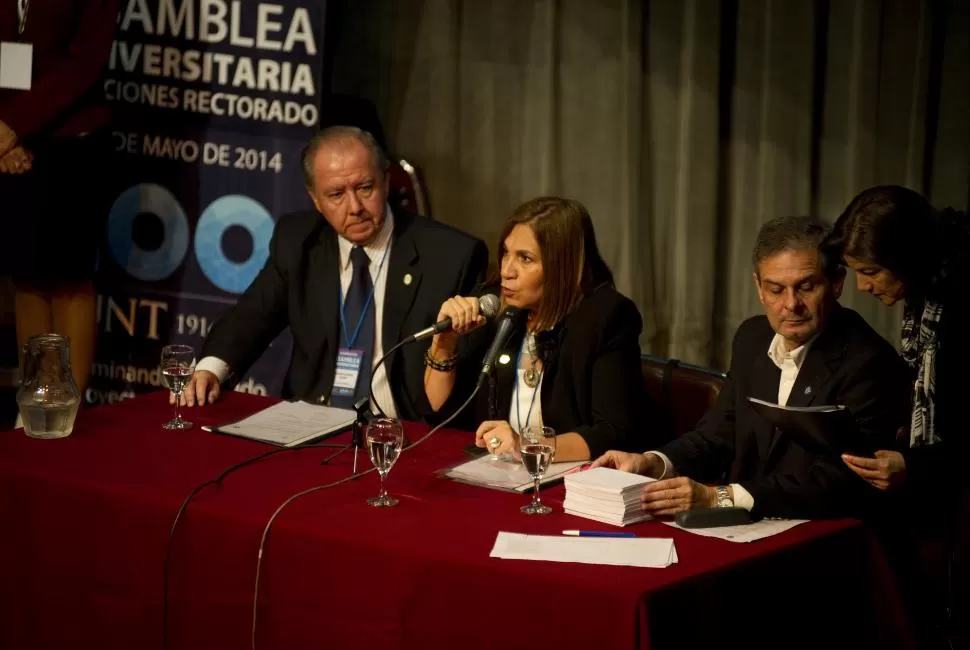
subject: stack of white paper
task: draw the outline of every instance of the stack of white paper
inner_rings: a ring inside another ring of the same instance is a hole
[[[490,556],[495,558],[613,565],[655,568],[664,568],[679,561],[673,538],[609,538],[563,537],[518,534],[499,531]]]
[[[497,489],[521,492],[531,491],[535,484],[522,464],[513,458],[494,458],[489,454],[444,471],[444,475],[454,480]],[[539,484],[543,485],[562,479],[564,474],[584,464],[585,461],[570,461],[572,462],[551,463]]]
[[[614,525],[622,526],[650,519],[650,515],[643,512],[641,508],[641,493],[643,485],[655,479],[607,468],[597,468],[565,476],[566,497],[564,503],[564,508],[566,513]]]

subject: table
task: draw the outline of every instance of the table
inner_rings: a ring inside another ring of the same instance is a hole
[[[910,647],[897,620],[891,586],[860,523],[848,520],[813,522],[753,544],[737,544],[684,533],[654,521],[630,527],[641,536],[673,537],[681,561],[665,570],[493,559],[488,556],[498,530],[553,535],[566,528],[611,529],[562,513],[563,486],[544,490],[544,499],[557,507],[552,515],[530,518],[517,510],[529,497],[462,484],[437,477],[433,471],[460,461],[470,434],[443,429],[417,448],[405,451],[388,478],[389,491],[402,502],[396,509],[374,509],[364,503],[379,490],[376,473],[296,501],[280,515],[270,533],[263,560],[257,628],[257,648],[595,648],[599,650],[769,643],[783,648],[862,643],[882,628],[881,647]],[[231,465],[269,449],[265,444],[201,431],[198,425],[229,422],[270,404],[269,399],[232,392],[216,405],[187,410],[194,429],[171,432],[159,427],[171,415],[166,393],[161,392],[80,412],[73,435],[53,442],[28,439],[21,431],[0,433],[0,648],[161,648],[162,559],[172,518],[190,489]],[[247,467],[199,493],[182,518],[171,546],[169,648],[249,648],[254,580],[259,539],[270,514],[292,493],[349,475],[351,455],[345,452],[321,466],[336,449],[321,447],[287,451]],[[427,428],[409,423],[407,432],[412,441]],[[832,634],[833,625],[848,622],[846,636]]]

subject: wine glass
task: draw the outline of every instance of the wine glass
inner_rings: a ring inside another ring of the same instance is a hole
[[[180,411],[182,393],[185,386],[193,374],[194,351],[191,346],[183,345],[168,345],[163,347],[161,355],[161,368],[163,380],[175,396],[175,417],[163,425],[163,429],[172,430],[185,429],[191,427],[192,423],[182,419]]]
[[[521,512],[528,514],[547,514],[551,512],[552,508],[541,503],[539,495],[540,481],[554,457],[556,448],[556,435],[553,428],[536,425],[527,425],[520,430],[519,437],[519,451],[523,465],[534,482],[531,504],[521,507]]]
[[[398,500],[388,496],[385,487],[385,480],[387,475],[399,456],[403,445],[403,429],[399,420],[392,418],[376,418],[366,425],[366,440],[371,461],[380,475],[380,494],[376,497],[368,499],[367,503],[375,507],[391,507],[399,504]]]

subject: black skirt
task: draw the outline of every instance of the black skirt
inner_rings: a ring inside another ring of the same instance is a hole
[[[0,174],[0,274],[11,276],[16,285],[48,290],[64,288],[91,280],[94,273],[98,248],[103,239],[110,203],[108,180],[111,141],[109,132],[105,130],[80,137],[53,137],[28,148],[34,156],[31,171],[20,175]]]

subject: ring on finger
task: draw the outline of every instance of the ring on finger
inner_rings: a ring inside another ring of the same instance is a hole
[[[498,448],[501,444],[501,442],[499,438],[495,436],[492,436],[489,440],[489,444],[490,448],[494,449]]]

